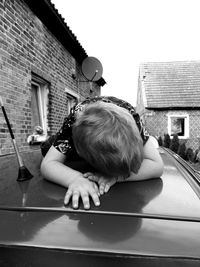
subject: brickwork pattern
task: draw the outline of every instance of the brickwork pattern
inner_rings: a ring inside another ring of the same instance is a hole
[[[188,141],[187,142],[187,147],[189,147],[193,148],[193,150],[199,149],[200,147],[200,111],[191,110],[189,113],[189,117],[190,133],[190,137]]]
[[[31,119],[31,74],[34,73],[46,80],[50,84],[49,101],[49,115],[48,120],[51,134],[55,133],[60,127],[66,114],[67,110],[66,106],[67,102],[67,96],[64,89],[66,87],[81,95],[82,99],[90,94],[90,88],[88,83],[79,83],[71,77],[71,70],[74,69],[80,72],[80,67],[71,55],[32,12],[24,2],[19,0],[0,0],[0,90],[0,94],[5,104],[5,107],[13,129],[17,143],[21,151],[25,151],[31,149],[27,143],[27,137],[32,134]],[[12,144],[2,112],[0,112],[0,155],[9,154],[14,152]],[[99,93],[99,87],[95,85],[93,89],[94,94]]]
[[[167,115],[170,114],[189,114],[189,139],[185,140],[186,141],[186,145],[187,149],[189,147],[193,149],[194,151],[200,147],[200,110],[196,110],[166,111],[155,111],[147,110],[146,109],[144,118],[146,127],[148,132],[152,135],[157,137],[161,136],[163,137],[165,133],[168,133],[168,119]],[[184,140],[180,140],[181,143]]]

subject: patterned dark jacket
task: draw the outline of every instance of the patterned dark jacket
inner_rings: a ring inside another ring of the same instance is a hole
[[[109,96],[97,96],[99,97],[88,98],[74,106],[71,110],[70,114],[64,120],[64,122],[62,126],[56,135],[51,137],[46,142],[41,145],[41,148],[43,156],[46,154],[51,145],[52,145],[59,151],[71,159],[80,159],[75,149],[72,137],[72,126],[76,119],[76,116],[77,112],[81,111],[85,105],[99,101],[103,101],[103,102],[116,104],[117,106],[122,107],[128,110],[135,120],[144,144],[145,144],[149,137],[149,135],[145,129],[145,128],[138,114],[133,106],[127,102],[118,98]]]

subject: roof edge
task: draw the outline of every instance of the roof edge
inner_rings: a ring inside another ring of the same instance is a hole
[[[164,110],[162,111],[167,110],[200,110],[200,105],[199,107],[195,106],[196,107],[190,106],[192,107],[187,106],[183,107],[185,106],[172,106],[174,107],[170,106],[162,107],[145,106],[145,109],[148,110],[157,110],[159,111]]]
[[[50,31],[61,43],[70,53],[76,60],[80,63],[88,56],[86,52],[80,44],[75,36],[67,25],[64,21],[64,20],[55,8],[53,4],[48,0],[33,1],[31,0],[24,0],[24,1],[32,11],[44,24]],[[44,12],[45,9],[45,14]],[[59,27],[59,32],[58,30]]]
[[[50,0],[42,0],[38,1],[28,0],[24,0],[24,1],[32,11],[44,24],[50,31],[60,42],[69,52],[77,61],[81,65],[83,61],[88,56],[86,52],[79,42],[77,38],[65,22],[63,17],[61,16],[53,3],[52,4]],[[96,83],[99,86],[104,86],[106,83],[102,76]],[[45,14],[44,12],[45,9]],[[58,30],[59,27],[59,32]]]

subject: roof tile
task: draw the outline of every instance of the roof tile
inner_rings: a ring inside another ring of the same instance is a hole
[[[174,62],[152,62],[142,63],[140,66],[140,78],[144,85],[147,102],[147,107],[152,108],[182,107],[200,107],[200,61],[178,61]]]

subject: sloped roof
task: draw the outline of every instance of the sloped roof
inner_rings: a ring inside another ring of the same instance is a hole
[[[81,64],[84,59],[88,56],[86,52],[82,46],[81,45],[77,38],[66,23],[65,23],[64,19],[59,13],[54,4],[49,0],[41,0],[37,1],[31,0],[24,0],[24,1],[35,14],[61,43],[80,64]],[[106,83],[104,79],[100,78],[96,83],[100,86],[102,86]]]
[[[142,90],[144,90],[145,100],[147,108],[176,108],[192,107],[190,108],[200,107],[200,61],[177,61],[175,62],[152,62],[142,63],[140,66],[140,80],[142,83]]]

